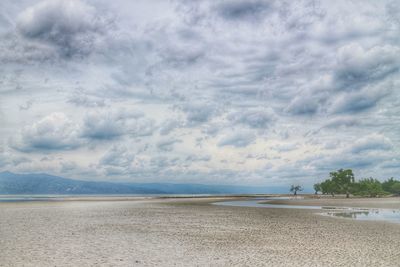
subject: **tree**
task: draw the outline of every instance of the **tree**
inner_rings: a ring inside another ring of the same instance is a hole
[[[355,195],[375,197],[391,193],[392,194],[400,195],[400,181],[393,178],[393,177],[383,182],[373,178],[362,179],[356,182],[354,175],[351,169],[339,169],[338,171],[330,172],[330,178],[320,183],[314,185],[315,194],[318,194],[318,192],[322,192],[322,194],[331,194],[333,198],[337,194],[346,194],[346,198],[349,198],[350,193]]]
[[[296,197],[298,191],[303,191],[303,188],[299,185],[291,185],[290,192],[293,192]]]
[[[319,194],[317,193],[319,192],[323,189],[321,189],[321,184],[319,183],[315,183],[313,187],[315,191],[315,195]]]
[[[399,191],[400,186],[400,182],[399,180],[395,180],[393,177],[383,182],[382,185],[383,190],[389,193],[400,195],[400,189]]]
[[[354,184],[354,175],[351,169],[343,170],[344,169],[339,169],[339,170],[335,172],[331,172],[330,175],[331,181],[334,183],[338,190],[337,193],[342,193],[346,194],[346,198],[349,198],[350,193],[352,189],[352,185]]]
[[[338,191],[337,186],[336,184],[329,179],[326,180],[320,184],[321,188],[321,192],[324,194],[331,194],[333,198],[334,197],[336,192]]]
[[[382,183],[382,189],[387,192],[394,193],[391,190],[393,185],[397,183],[395,182],[399,182],[400,181],[396,181],[392,176],[391,178],[387,180]]]
[[[358,182],[353,185],[353,193],[357,195],[373,197],[377,197],[377,196],[386,194],[386,193],[382,188],[382,186],[381,182],[376,179],[370,178],[366,178],[368,179],[362,179]]]
[[[395,181],[397,182],[393,184],[390,190],[391,192],[392,193],[398,195],[400,195],[400,181]]]
[[[323,195],[331,193],[329,191],[328,184],[328,180],[324,180],[326,181],[320,183],[321,191]]]

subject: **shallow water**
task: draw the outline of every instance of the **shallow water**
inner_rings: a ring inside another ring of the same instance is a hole
[[[232,206],[249,207],[270,208],[281,208],[300,209],[320,209],[323,207],[317,206],[309,206],[289,205],[280,205],[274,204],[262,203],[262,201],[271,200],[273,199],[269,198],[267,199],[263,199],[245,200],[231,201],[227,201],[212,203],[216,205],[227,206]]]
[[[388,221],[393,222],[400,223],[400,210],[375,209],[370,209],[372,210],[362,211],[340,212],[329,212],[325,214],[329,216],[336,217],[346,218],[360,220],[368,220],[372,221],[376,220],[383,221]]]
[[[344,218],[359,220],[380,221],[387,221],[391,222],[400,223],[400,210],[393,209],[374,209],[362,208],[340,207],[316,206],[292,205],[271,204],[262,202],[278,198],[257,198],[259,199],[246,200],[230,201],[226,201],[213,203],[214,205],[227,206],[249,207],[266,208],[279,208],[298,209],[319,210],[323,211],[321,215]]]

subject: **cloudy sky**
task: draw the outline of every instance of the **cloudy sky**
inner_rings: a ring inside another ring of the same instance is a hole
[[[265,185],[283,185],[300,182],[306,186],[327,176],[330,171],[340,168],[352,168],[358,177],[372,176],[383,179],[392,176],[399,178],[400,164],[400,75],[400,3],[396,1],[282,1],[234,0],[228,1],[130,0],[1,0],[0,5],[0,169],[21,173],[40,172],[87,180],[189,182],[219,184]]]

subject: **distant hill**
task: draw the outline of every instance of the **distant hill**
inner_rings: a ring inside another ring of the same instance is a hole
[[[152,194],[163,193],[160,191],[151,189],[143,188],[139,186],[106,182],[83,181],[70,179],[44,174],[16,174],[9,172],[2,172],[0,175],[0,194]]]
[[[281,188],[266,188],[241,186],[190,184],[154,183],[121,183],[77,180],[54,176],[46,174],[17,174],[9,172],[0,172],[0,194],[235,194],[258,193],[282,193],[288,191]]]

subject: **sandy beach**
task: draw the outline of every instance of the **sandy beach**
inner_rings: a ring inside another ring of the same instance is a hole
[[[37,202],[0,203],[0,266],[7,266],[399,266],[400,252],[400,224],[386,222],[360,221],[322,216],[311,210],[278,209],[218,206],[209,204],[222,199],[210,198],[178,198],[174,199],[115,199],[111,202],[104,198],[91,201],[76,200]],[[275,201],[284,204],[353,206],[362,207],[400,208],[400,198],[385,198],[383,199],[321,199],[283,200]]]

